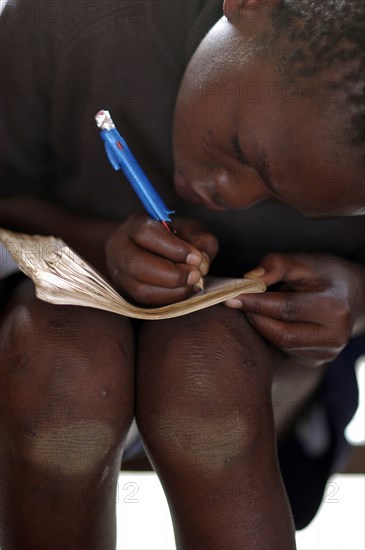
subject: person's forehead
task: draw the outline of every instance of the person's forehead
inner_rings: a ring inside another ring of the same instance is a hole
[[[242,32],[239,27],[233,25],[224,18],[217,22],[203,39],[199,46],[193,55],[188,68],[199,72],[200,80],[207,76],[215,72],[217,79],[222,74],[239,70],[241,63],[246,63],[249,56],[254,53],[254,49],[250,47],[249,41],[245,40]]]

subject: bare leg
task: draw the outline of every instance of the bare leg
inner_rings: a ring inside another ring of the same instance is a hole
[[[1,550],[57,550],[108,550],[115,547],[115,494],[124,440],[133,416],[134,406],[134,338],[128,321],[121,317],[86,308],[52,306],[34,299],[32,288],[28,283],[13,301],[2,323],[0,347],[1,421],[0,467],[1,477]]]
[[[146,323],[140,334],[137,374],[137,420],[147,451],[164,487],[172,515],[178,550],[233,550],[242,549],[289,550],[295,548],[294,530],[290,510],[277,463],[275,430],[271,398],[272,378],[275,364],[283,359],[280,354],[265,344],[249,325],[242,314],[220,306],[167,322]]]

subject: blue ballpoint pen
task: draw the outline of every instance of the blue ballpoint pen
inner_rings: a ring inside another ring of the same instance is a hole
[[[172,233],[176,233],[172,225],[169,215],[174,213],[174,211],[169,210],[139,165],[126,143],[117,130],[114,124],[109,111],[101,110],[96,114],[95,119],[97,125],[101,130],[100,134],[105,144],[105,148],[107,156],[112,166],[116,170],[122,170],[124,174],[132,186],[150,216],[164,225],[166,229]],[[203,277],[194,287],[204,292],[204,286]]]
[[[105,147],[106,153],[111,164],[115,170],[122,170],[124,174],[130,183],[150,216],[154,219],[160,222],[171,232],[175,233],[169,216],[175,212],[169,210],[139,165],[126,143],[117,130],[110,115],[109,111],[101,110],[96,114],[95,119],[97,125],[101,130],[100,134],[105,143]]]

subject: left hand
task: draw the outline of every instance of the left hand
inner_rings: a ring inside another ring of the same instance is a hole
[[[247,314],[247,318],[256,330],[274,346],[309,366],[317,366],[335,359],[356,329],[364,329],[365,267],[352,263],[335,256],[316,254],[269,254],[264,258],[259,267],[244,276],[262,280],[268,286],[278,283],[282,283],[278,291],[255,295],[245,294],[226,302],[226,306],[241,310]]]

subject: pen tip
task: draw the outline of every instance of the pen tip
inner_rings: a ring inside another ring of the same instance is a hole
[[[204,287],[204,281],[202,277],[201,277],[199,281],[194,285],[194,289],[203,293],[204,293],[205,288]]]

